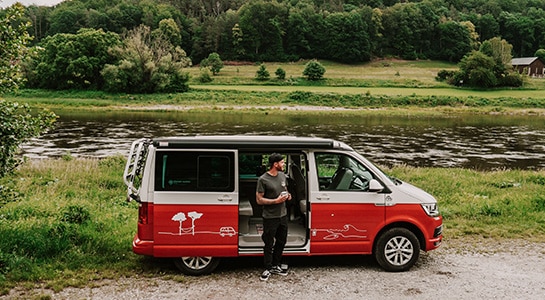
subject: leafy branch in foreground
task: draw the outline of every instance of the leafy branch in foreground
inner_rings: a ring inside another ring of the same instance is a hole
[[[41,112],[35,116],[31,114],[31,109],[27,104],[9,103],[0,99],[0,110],[2,113],[0,116],[0,178],[11,172],[17,167],[20,162],[15,156],[17,152],[19,145],[27,141],[31,138],[37,136],[51,128],[57,117],[54,113],[47,110]]]

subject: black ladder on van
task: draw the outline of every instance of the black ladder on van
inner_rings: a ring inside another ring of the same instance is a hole
[[[151,140],[149,139],[144,138],[136,140],[132,143],[125,168],[123,177],[125,185],[127,186],[127,201],[131,201],[133,199],[140,203],[139,191],[142,177],[142,173],[146,160],[149,144],[150,146]]]

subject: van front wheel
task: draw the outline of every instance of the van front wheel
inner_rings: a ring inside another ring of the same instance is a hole
[[[215,270],[219,263],[220,259],[213,257],[183,257],[179,258],[175,258],[174,263],[178,269],[182,271],[183,274],[195,276],[210,274]]]
[[[377,241],[374,251],[375,257],[380,266],[385,270],[391,272],[399,272],[408,270],[415,264],[419,257],[420,251],[420,244],[418,239],[413,232],[405,228],[392,228],[382,234]]]

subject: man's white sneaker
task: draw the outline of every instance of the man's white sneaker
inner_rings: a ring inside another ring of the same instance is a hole
[[[287,270],[283,270],[281,267],[277,266],[273,266],[270,270],[270,273],[285,276],[288,274]]]
[[[263,281],[267,281],[269,278],[271,274],[272,273],[268,270],[265,270],[260,276],[260,280]]]

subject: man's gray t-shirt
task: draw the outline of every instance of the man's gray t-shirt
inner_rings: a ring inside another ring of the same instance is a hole
[[[264,198],[273,199],[277,198],[282,191],[287,191],[287,176],[282,172],[278,172],[277,176],[273,176],[266,172],[258,179],[256,191],[259,193],[264,193]],[[274,218],[279,218],[287,215],[287,212],[285,203],[278,203],[280,204],[263,205],[263,210],[262,217],[267,219]]]

